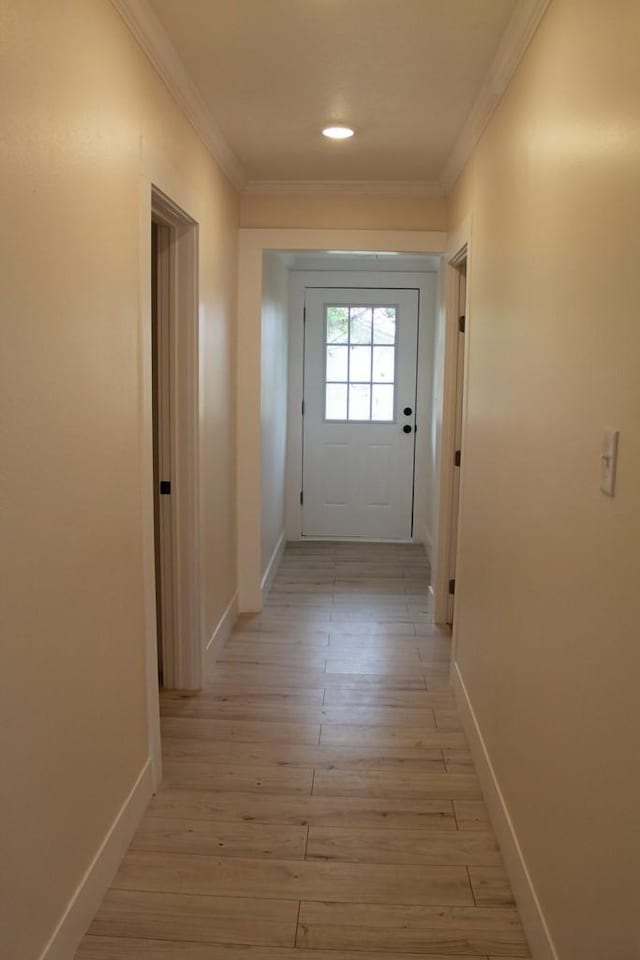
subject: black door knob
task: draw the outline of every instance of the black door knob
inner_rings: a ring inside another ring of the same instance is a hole
[[[408,416],[412,414],[412,408],[408,407],[405,407],[403,411],[404,415]]]
[[[412,427],[408,424],[403,426],[403,432],[406,434],[408,434],[412,432]]]

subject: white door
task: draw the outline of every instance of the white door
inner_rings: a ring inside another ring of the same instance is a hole
[[[305,297],[304,431],[303,456],[302,532],[304,536],[407,540],[412,536],[418,313],[418,291],[386,289],[317,289],[307,289]]]

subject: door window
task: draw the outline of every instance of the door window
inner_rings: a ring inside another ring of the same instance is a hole
[[[395,413],[396,351],[396,306],[373,306],[352,304],[348,305],[327,305],[325,309],[325,393],[324,416],[326,421],[393,422]]]

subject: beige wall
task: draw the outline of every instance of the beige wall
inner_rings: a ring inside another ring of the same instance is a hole
[[[463,471],[463,506],[457,611],[457,659],[560,960],[622,960],[640,955],[638,926],[640,770],[639,648],[640,438],[640,322],[638,314],[638,264],[640,257],[640,7],[635,0],[553,0],[529,51],[452,197],[451,227],[472,213],[468,419]],[[621,430],[618,484],[615,500],[599,491],[602,434],[607,428]]]
[[[200,311],[206,387],[202,417],[208,448],[204,455],[204,515],[202,519],[206,628],[210,633],[235,590],[234,553],[232,315],[235,293],[237,200],[108,0],[8,0],[3,4],[0,67],[3,131],[0,147],[2,335],[2,548],[0,562],[2,625],[2,865],[0,887],[3,956],[28,960],[38,957],[147,759],[141,527],[138,317],[138,242],[140,138],[198,194],[204,214],[200,235],[203,264]]]
[[[275,253],[265,253],[263,264],[262,318],[261,333],[261,547],[262,577],[266,574],[275,551],[284,533],[286,444],[287,435],[288,329],[288,293],[289,277],[288,270],[281,257]]]
[[[345,197],[303,197],[246,195],[241,197],[240,206],[241,226],[253,228],[286,228],[382,230],[417,230],[440,231],[446,229],[446,202],[444,198]]]

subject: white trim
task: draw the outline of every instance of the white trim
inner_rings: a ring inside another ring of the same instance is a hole
[[[231,599],[206,645],[203,656],[205,671],[207,666],[213,665],[216,661],[232,631],[238,616],[238,592],[236,591]]]
[[[154,415],[158,422],[154,426],[158,449],[154,451],[155,484],[161,478],[170,480],[174,474],[173,467],[174,435],[174,391],[171,377],[175,368],[173,327],[174,317],[173,298],[175,265],[174,261],[171,226],[158,216],[152,198],[152,221],[156,235],[155,266],[156,270],[155,285],[156,304],[154,361],[158,370],[153,399]],[[158,618],[160,629],[162,670],[165,683],[170,683],[174,675],[177,651],[176,634],[176,594],[174,572],[174,511],[172,497],[163,497],[156,500],[156,526],[154,530],[156,553],[156,588],[159,592],[158,601]]]
[[[210,112],[207,105],[194,84],[167,33],[153,11],[147,0],[110,0],[125,22],[182,110],[204,142],[210,152],[232,184],[239,190],[245,185],[246,177],[242,166]]]
[[[495,55],[476,98],[442,172],[440,185],[444,195],[449,192],[464,168],[472,152],[504,94],[524,55],[549,5],[550,0],[519,0],[500,42]]]
[[[264,603],[276,575],[286,546],[286,535],[284,529],[280,536],[272,554],[262,578],[261,585],[262,599]]]
[[[458,295],[459,273],[447,257],[444,264],[444,344],[440,429],[436,458],[437,465],[436,477],[438,485],[438,507],[433,565],[434,601],[434,621],[441,627],[451,622],[449,608],[450,600],[449,589],[450,569],[453,557],[454,469],[454,460],[456,425],[456,409],[458,382]],[[461,484],[458,489],[458,522],[460,517]],[[465,351],[470,338],[465,335]],[[465,357],[464,375],[468,370]]]
[[[80,942],[96,913],[128,848],[153,792],[151,759],[147,758],[132,788],[108,830],[84,875],[73,894],[54,932],[40,955],[39,960],[67,960],[74,956]]]
[[[154,479],[153,456],[152,340],[151,321],[151,241],[152,193],[150,180],[142,173],[140,177],[139,236],[139,287],[140,293],[138,327],[138,340],[140,371],[140,379],[141,471],[142,554],[143,568],[146,694],[148,746],[154,790],[162,780],[162,757],[160,731],[157,638],[156,579],[155,560],[155,524],[153,490]]]
[[[442,333],[443,354],[440,358],[442,390],[434,402],[441,407],[434,409],[435,422],[440,427],[436,431],[435,482],[437,486],[434,496],[435,503],[432,559],[432,581],[434,588],[434,621],[439,625],[446,625],[448,617],[449,594],[448,590],[451,544],[451,521],[456,421],[455,423],[457,377],[458,299],[458,272],[452,264],[466,248],[467,276],[466,291],[468,316],[472,319],[470,287],[472,264],[472,224],[470,216],[452,234],[443,266],[442,304],[440,308],[441,322],[444,326]],[[465,338],[463,420],[463,448],[466,417],[472,321],[468,322]],[[464,469],[465,459],[463,450],[459,492],[458,530],[461,526]]]
[[[245,184],[242,193],[249,196],[292,196],[303,197],[307,196],[334,197],[344,196],[357,197],[398,197],[431,198],[444,196],[442,184],[438,181],[407,181],[341,180],[333,181],[295,180],[250,180]]]
[[[522,851],[519,840],[497,777],[476,715],[458,665],[452,662],[451,681],[456,702],[469,743],[471,752],[491,821],[497,837],[532,954],[535,960],[558,960],[558,955]]]

